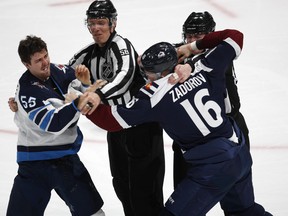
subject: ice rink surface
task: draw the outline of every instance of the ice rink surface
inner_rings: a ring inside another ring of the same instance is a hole
[[[235,62],[236,71],[239,81],[238,85],[242,104],[241,110],[245,117],[250,130],[251,150],[254,162],[253,167],[253,176],[256,201],[260,203],[275,216],[288,216],[288,210],[288,140],[288,90],[287,86],[288,80],[287,68],[288,30],[286,26],[288,5],[287,1],[281,0],[252,0],[248,1],[228,0],[183,0],[179,1],[165,0],[114,0],[113,2],[118,11],[118,22],[116,30],[121,35],[128,38],[134,45],[137,51],[141,53],[152,44],[162,41],[175,42],[181,42],[182,24],[192,11],[209,11],[213,16],[217,24],[215,29],[234,28],[243,32],[245,37],[242,55]],[[19,41],[29,34],[39,36],[47,42],[51,61],[58,63],[66,63],[80,48],[93,41],[84,24],[85,12],[92,1],[75,0],[0,0],[0,24],[1,28],[0,41],[1,45],[0,52],[1,72],[0,89],[0,141],[1,145],[0,158],[1,175],[0,180],[0,215],[5,215],[8,200],[13,181],[17,171],[16,156],[17,129],[13,121],[13,113],[9,110],[7,102],[9,97],[14,95],[18,79],[25,69],[18,57],[17,50]],[[121,204],[116,197],[112,185],[109,167],[106,140],[106,132],[93,125],[83,116],[79,124],[85,136],[84,144],[79,154],[82,160],[88,169],[105,203],[103,208],[108,216],[123,216]],[[172,159],[171,140],[165,136],[166,168],[164,191],[166,200],[172,191]],[[68,209],[60,198],[54,192],[44,215],[49,216],[63,216],[70,215]],[[209,212],[207,216],[219,216],[223,214],[218,205]]]

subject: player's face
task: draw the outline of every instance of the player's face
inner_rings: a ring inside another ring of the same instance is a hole
[[[48,53],[44,48],[42,51],[34,53],[31,57],[31,59],[30,64],[26,63],[24,63],[24,64],[31,73],[36,77],[43,81],[47,79],[50,75],[50,59]]]
[[[188,33],[184,36],[186,36],[186,41],[187,43],[191,43],[197,40],[201,39],[206,35],[204,34],[188,34]]]
[[[114,27],[109,26],[109,22],[108,18],[95,18],[93,19],[88,19],[87,22],[87,26],[96,44],[97,44],[101,47],[104,47],[110,36],[113,31],[113,29]]]

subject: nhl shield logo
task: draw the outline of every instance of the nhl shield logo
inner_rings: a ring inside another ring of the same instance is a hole
[[[108,81],[112,81],[114,77],[114,74],[112,69],[112,65],[106,62],[102,65],[102,78]]]

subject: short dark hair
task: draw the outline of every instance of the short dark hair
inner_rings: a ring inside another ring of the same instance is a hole
[[[39,37],[33,36],[34,35],[29,35],[24,39],[19,42],[18,51],[19,56],[22,62],[30,64],[31,60],[31,56],[33,55],[37,52],[41,52],[43,49],[47,51],[47,46],[45,42]]]

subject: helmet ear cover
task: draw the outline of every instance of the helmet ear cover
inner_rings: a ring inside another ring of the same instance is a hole
[[[176,50],[174,46],[167,42],[160,42],[158,43],[153,45],[145,51],[141,57],[141,63],[144,70],[147,71],[154,73],[161,73],[168,70],[169,72],[170,73],[174,71],[174,69],[178,62],[177,54]]]

